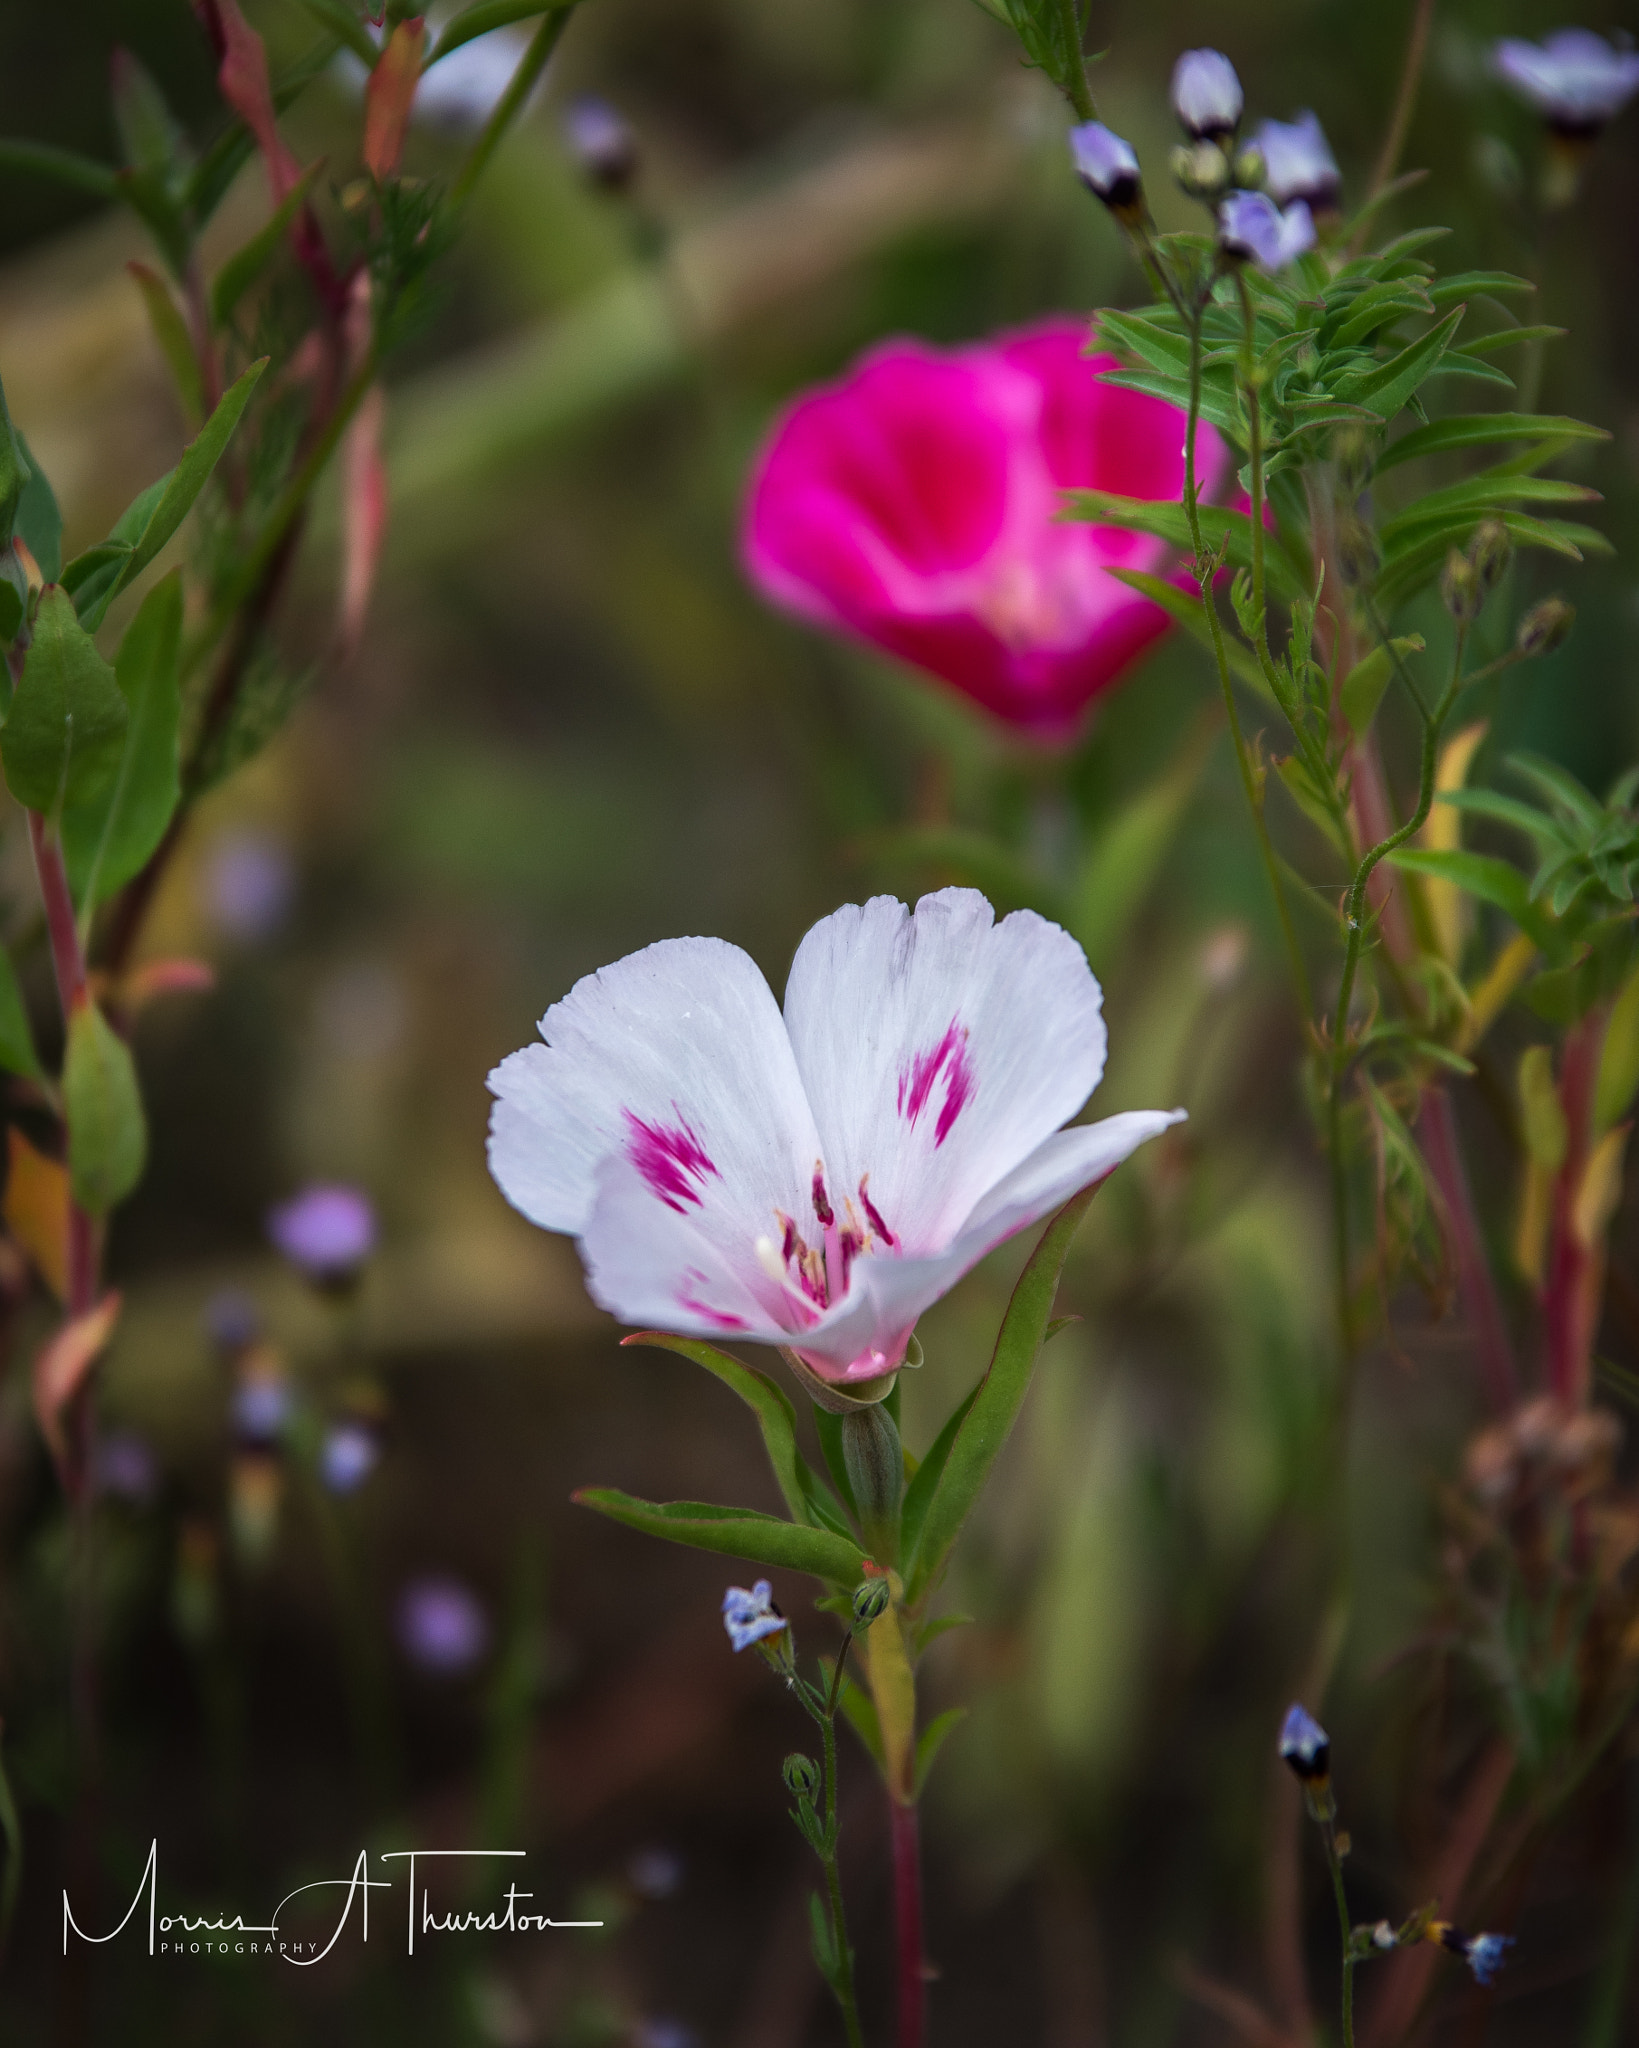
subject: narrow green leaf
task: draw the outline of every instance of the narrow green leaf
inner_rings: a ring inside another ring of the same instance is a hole
[[[1626,1116],[1639,1088],[1639,973],[1626,980],[1610,1013],[1601,1055],[1595,1097],[1595,1122],[1600,1133],[1610,1129]]]
[[[912,1606],[937,1579],[1022,1406],[1051,1313],[1062,1268],[1077,1229],[1097,1190],[1097,1183],[1073,1196],[1052,1219],[1017,1283],[999,1333],[991,1363],[958,1430],[923,1522],[918,1556],[908,1588],[908,1601]]]
[[[105,1217],[140,1181],[146,1155],[146,1123],[131,1051],[91,1000],[82,997],[69,1021],[62,1085],[68,1133],[68,1159],[72,1192],[78,1205],[93,1217]]]
[[[0,169],[37,175],[106,200],[113,200],[118,194],[117,173],[114,168],[77,152],[42,143],[17,139],[0,139]]]
[[[1447,881],[1466,893],[1499,908],[1534,941],[1549,960],[1563,958],[1568,944],[1565,936],[1530,898],[1528,878],[1506,860],[1461,849],[1442,850],[1403,846],[1387,857],[1393,865],[1407,872],[1427,875]]]
[[[913,1576],[924,1522],[956,1437],[979,1392],[979,1385],[975,1385],[946,1421],[907,1486],[901,1508],[901,1538],[900,1551],[907,1577]]]
[[[1513,346],[1530,344],[1562,338],[1569,330],[1549,324],[1503,328],[1484,335],[1473,337],[1453,347],[1451,354],[1456,356],[1479,357]]]
[[[44,1072],[35,1048],[20,985],[9,953],[0,947],[0,1069],[35,1080],[44,1079]]]
[[[1066,494],[1069,517],[1155,535],[1185,553],[1193,547],[1187,518],[1181,503],[1140,499],[1092,489],[1076,489]],[[1250,566],[1252,533],[1250,515],[1235,508],[1202,504],[1197,510],[1205,544],[1213,550],[1227,538],[1229,560],[1238,566]],[[1271,587],[1290,599],[1307,594],[1289,557],[1274,536],[1267,535],[1264,548],[1266,579]]]
[[[145,264],[133,261],[126,266],[141,293],[153,335],[169,368],[187,417],[191,421],[201,420],[204,410],[203,385],[199,363],[183,317],[163,279]]]
[[[1385,421],[1397,414],[1442,356],[1464,314],[1459,306],[1423,335],[1394,356],[1363,373],[1339,381],[1336,395],[1349,403],[1366,404]]]
[[[851,1589],[862,1578],[864,1559],[858,1545],[831,1532],[792,1523],[746,1509],[696,1502],[652,1503],[609,1488],[581,1488],[571,1498],[637,1531],[708,1552],[736,1557],[758,1565],[798,1569]]]
[[[46,583],[58,582],[62,569],[61,544],[62,516],[50,482],[20,430],[16,438],[31,472],[16,509],[15,529],[32,553]]]
[[[947,1739],[967,1717],[969,1710],[964,1706],[955,1706],[938,1715],[921,1733],[917,1740],[915,1766],[915,1789],[919,1799],[934,1764]]]
[[[1200,597],[1178,587],[1168,579],[1146,572],[1112,568],[1104,572],[1160,605],[1198,641],[1210,650],[1213,646],[1212,630]],[[1255,654],[1227,630],[1223,635],[1226,655],[1232,672],[1271,703],[1274,699]]]
[[[1609,440],[1609,431],[1567,416],[1551,416],[1502,412],[1451,416],[1413,430],[1383,450],[1375,464],[1378,475],[1406,461],[1457,450],[1519,440],[1563,444]]]
[[[1502,271],[1471,271],[1444,276],[1428,286],[1428,296],[1438,306],[1485,295],[1491,297],[1534,293],[1538,289],[1532,281],[1516,274]]]
[[[128,719],[127,708],[114,674],[76,618],[72,601],[62,587],[52,584],[42,592],[26,662],[0,740],[6,783],[19,802],[38,812],[52,815],[61,804],[93,800],[111,784],[117,771]]]
[[[88,630],[96,630],[114,596],[136,579],[177,531],[213,471],[268,363],[265,357],[252,364],[227,391],[196,438],[188,444],[177,467],[135,502],[150,508],[111,577],[96,581],[94,594],[88,595],[89,583],[76,584],[81,616]],[[65,570],[64,585],[68,585],[83,556]],[[125,516],[129,521],[136,505]]]
[[[816,1403],[812,1411],[817,1435],[827,1470],[842,1502],[857,1522],[859,1511],[847,1469],[841,1434],[841,1418]]]
[[[115,677],[130,716],[118,770],[110,786],[63,808],[62,837],[70,885],[82,908],[103,901],[139,871],[164,836],[180,799],[180,698],[179,665],[183,610],[181,570],[174,570],[149,593],[124,635],[115,663]]]
[[[373,68],[380,53],[354,8],[342,0],[298,0],[298,4],[322,27],[328,30],[338,42],[351,49],[360,59],[368,70]]]
[[[670,1351],[701,1366],[737,1394],[756,1415],[775,1478],[791,1515],[800,1522],[811,1523],[809,1487],[804,1484],[801,1468],[804,1464],[796,1443],[796,1415],[791,1401],[774,1381],[704,1341],[649,1330],[621,1340],[626,1347],[634,1345]]]
[[[1395,658],[1424,652],[1426,643],[1419,634],[1395,638],[1390,644],[1376,647],[1352,669],[1344,681],[1340,695],[1345,718],[1356,737],[1364,737],[1369,730],[1388,682],[1395,669]]]
[[[225,324],[243,295],[255,284],[284,245],[295,217],[305,203],[324,160],[318,159],[306,169],[264,225],[222,265],[211,287],[211,310],[214,324]]]
[[[427,62],[429,66],[465,43],[494,29],[547,14],[567,10],[576,0],[513,0],[476,0],[474,4],[457,13],[444,29]]]

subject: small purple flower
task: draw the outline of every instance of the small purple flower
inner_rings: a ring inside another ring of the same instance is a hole
[[[312,1185],[288,1202],[269,1212],[267,1230],[275,1247],[317,1285],[334,1285],[351,1279],[373,1249],[377,1229],[372,1204],[360,1190],[343,1184]]]
[[[1069,130],[1069,144],[1076,172],[1089,189],[1106,204],[1117,211],[1135,206],[1142,191],[1140,165],[1131,145],[1097,120],[1082,123]]]
[[[569,102],[562,115],[561,132],[569,153],[589,180],[609,191],[619,191],[629,185],[637,169],[637,145],[629,125],[614,107],[596,95],[580,94]]]
[[[367,1478],[379,1460],[380,1446],[375,1431],[357,1421],[345,1421],[332,1426],[325,1435],[319,1453],[320,1476],[327,1490],[339,1495],[350,1494]]]
[[[245,1446],[264,1447],[276,1444],[281,1437],[291,1409],[291,1391],[283,1376],[272,1372],[258,1372],[242,1379],[233,1395],[232,1414],[236,1436]]]
[[[1243,90],[1234,68],[1225,54],[1212,49],[1197,49],[1183,53],[1174,67],[1171,83],[1172,106],[1182,126],[1193,138],[1220,140],[1233,134],[1239,123],[1244,105]]]
[[[723,1621],[734,1651],[739,1652],[788,1628],[788,1623],[773,1602],[771,1582],[759,1579],[751,1590],[731,1586],[725,1591],[722,1604]]]
[[[131,1431],[113,1430],[98,1439],[93,1460],[93,1484],[98,1494],[124,1500],[134,1506],[146,1506],[157,1491],[159,1476],[157,1462],[151,1448],[143,1438]]]
[[[653,1901],[662,1901],[674,1895],[683,1880],[683,1861],[676,1852],[663,1846],[651,1845],[635,1851],[627,1866],[627,1875],[632,1887],[641,1897]]]
[[[477,129],[490,116],[510,84],[526,47],[518,37],[502,32],[473,37],[424,70],[417,85],[413,108],[414,118],[458,130]]]
[[[1308,205],[1300,199],[1283,211],[1264,193],[1241,191],[1229,194],[1219,209],[1219,243],[1229,256],[1252,259],[1262,269],[1273,274],[1315,246],[1314,222]]]
[[[1317,115],[1305,109],[1291,124],[1270,119],[1262,122],[1251,139],[1265,166],[1264,189],[1278,206],[1284,207],[1299,199],[1313,207],[1328,208],[1336,205],[1341,189],[1341,174]]]
[[[634,2031],[635,2048],[698,2048],[699,2036],[694,2030],[679,2020],[669,2017],[650,2017],[639,2021]]]
[[[1515,1946],[1515,1938],[1495,1933],[1483,1933],[1468,1940],[1465,1950],[1465,1957],[1478,1983],[1483,1987],[1489,1987],[1504,1965],[1509,1951]]]
[[[1329,1735],[1301,1704],[1294,1703],[1289,1709],[1282,1725],[1279,1742],[1279,1754],[1300,1780],[1306,1783],[1326,1778],[1329,1768]]]
[[[248,830],[229,833],[219,839],[207,858],[204,885],[205,906],[213,923],[229,937],[250,942],[270,936],[284,919],[295,889],[292,859],[284,844],[266,834]]]
[[[436,1675],[457,1675],[471,1668],[483,1655],[489,1640],[489,1624],[483,1609],[467,1586],[448,1576],[431,1576],[411,1582],[401,1593],[397,1610],[398,1639],[407,1656],[423,1670]]]
[[[1587,29],[1567,28],[1549,35],[1540,46],[1515,37],[1499,40],[1492,55],[1495,70],[1517,95],[1538,111],[1551,129],[1570,138],[1592,138],[1639,92],[1639,54],[1624,41],[1612,42]]]

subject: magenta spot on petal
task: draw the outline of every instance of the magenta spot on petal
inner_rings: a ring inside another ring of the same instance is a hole
[[[868,1177],[861,1180],[858,1191],[859,1197],[873,1232],[889,1247],[896,1247],[897,1239],[871,1200],[867,1191]]]
[[[914,1127],[927,1106],[937,1081],[944,1076],[944,1095],[935,1130],[935,1145],[941,1145],[974,1091],[974,1078],[967,1056],[967,1033],[954,1018],[942,1037],[929,1051],[913,1056],[909,1066],[901,1071],[898,1082],[898,1106],[900,1114]]]
[[[845,1294],[848,1287],[852,1263],[860,1248],[860,1239],[853,1231],[844,1229],[839,1237],[840,1291]]]
[[[653,1192],[674,1211],[682,1214],[684,1202],[700,1205],[698,1186],[708,1175],[720,1177],[717,1169],[680,1113],[676,1128],[646,1123],[628,1110],[622,1110],[628,1127],[628,1156]]]
[[[678,1305],[686,1311],[698,1315],[724,1330],[741,1330],[751,1327],[745,1319],[737,1314],[719,1309],[700,1298],[699,1294],[690,1290],[703,1288],[710,1284],[706,1275],[697,1269],[691,1269],[683,1275],[683,1286],[677,1294]]]

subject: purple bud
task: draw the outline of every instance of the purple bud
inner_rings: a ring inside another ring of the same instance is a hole
[[[614,107],[596,95],[581,94],[569,102],[562,117],[562,132],[566,147],[579,167],[591,181],[609,191],[620,191],[629,185],[637,169],[637,147],[630,127]]]
[[[1088,121],[1072,128],[1068,135],[1075,170],[1087,187],[1107,205],[1118,210],[1135,206],[1142,191],[1140,165],[1131,145],[1098,121]]]
[[[431,1576],[411,1582],[401,1594],[397,1610],[397,1633],[406,1655],[423,1670],[436,1675],[456,1675],[469,1669],[482,1657],[489,1640],[489,1623],[477,1599],[464,1584],[447,1576]]]
[[[1316,239],[1312,215],[1307,204],[1300,199],[1283,211],[1263,192],[1234,192],[1226,198],[1219,209],[1219,240],[1221,248],[1231,257],[1250,258],[1267,272],[1277,272],[1313,247]]]
[[[375,1433],[366,1425],[356,1422],[343,1422],[335,1425],[326,1433],[320,1449],[319,1462],[320,1475],[327,1490],[339,1495],[350,1494],[366,1479],[379,1460],[380,1446]]]
[[[722,1617],[733,1649],[736,1653],[788,1628],[787,1622],[773,1602],[771,1583],[760,1579],[751,1590],[735,1587],[727,1588],[722,1601]]]
[[[1192,137],[1218,140],[1233,134],[1240,120],[1245,100],[1239,79],[1227,56],[1213,49],[1196,49],[1179,56],[1171,80],[1172,105],[1181,124]]]
[[[350,1280],[372,1251],[377,1231],[372,1205],[362,1191],[344,1184],[311,1185],[290,1201],[271,1210],[267,1220],[268,1235],[277,1249],[310,1279],[320,1286],[333,1286]]]
[[[1495,1933],[1483,1933],[1468,1940],[1464,1954],[1476,1980],[1483,1987],[1488,1987],[1504,1965],[1508,1953],[1515,1945],[1515,1938]]]
[[[1325,1778],[1329,1769],[1329,1738],[1326,1732],[1301,1704],[1294,1703],[1289,1709],[1282,1726],[1279,1742],[1279,1754],[1301,1781],[1308,1782]]]
[[[1268,119],[1260,124],[1252,140],[1264,163],[1263,188],[1279,207],[1299,199],[1319,209],[1336,206],[1341,190],[1341,174],[1319,120],[1312,111],[1303,111],[1292,124]]]
[[[1551,33],[1540,46],[1514,37],[1498,41],[1492,56],[1496,73],[1558,133],[1579,139],[1595,136],[1639,90],[1639,55],[1625,42],[1613,43],[1586,29],[1570,28]]]

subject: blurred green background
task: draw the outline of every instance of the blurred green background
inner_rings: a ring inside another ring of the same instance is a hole
[[[776,405],[891,331],[949,340],[1143,294],[1115,228],[1067,174],[1064,109],[970,0],[588,0],[531,114],[499,154],[388,399],[393,518],[364,648],[343,673],[321,663],[333,606],[336,510],[308,548],[289,650],[317,684],[274,747],[209,801],[160,902],[148,950],[210,959],[216,991],[155,1005],[138,1035],[154,1140],[149,1179],[114,1231],[110,1269],[129,1299],[102,1412],[155,1450],[156,1494],[104,1505],[104,1910],[112,1925],[159,1834],[164,1888],[191,1911],[252,1910],[374,1848],[500,1832],[528,1850],[538,1907],[608,1920],[606,1934],[353,1953],[307,1975],[109,1948],[81,2005],[58,1978],[65,1800],[61,1519],[27,1388],[43,1308],[14,1323],[0,1401],[0,1714],[29,1844],[23,1906],[0,1987],[7,2042],[476,2042],[792,2048],[836,2031],[805,1950],[809,1854],[785,1819],[778,1761],[807,1731],[762,1667],[730,1658],[716,1617],[725,1571],[574,1510],[572,1485],[774,1504],[747,1418],[677,1358],[627,1352],[582,1295],[574,1252],[508,1212],[484,1171],[485,1073],[581,973],[663,935],[717,933],[749,948],[779,988],[796,939],[838,901],[940,881],[888,838],[907,823],[983,828],[1050,873],[1177,760],[1216,691],[1194,649],[1169,641],[1106,703],[1073,759],[1045,762],[933,685],[771,616],[735,563],[741,480]],[[1488,1725],[1481,1684],[1439,1657],[1438,1490],[1479,1418],[1478,1394],[1444,1305],[1408,1296],[1363,1374],[1350,1483],[1352,1603],[1330,1618],[1323,1423],[1333,1359],[1322,1204],[1270,919],[1222,735],[1175,801],[1159,868],[1103,943],[1112,1058],[1099,1109],[1182,1100],[1188,1137],[1146,1153],[1099,1197],[1065,1283],[1081,1323],[1055,1341],[948,1599],[976,1617],[932,1656],[932,1702],[973,1704],[935,1779],[928,1822],[935,2038],[1081,2048],[1260,2039],[1236,1991],[1274,2007],[1304,1953],[1330,2012],[1336,1931],[1306,1842],[1298,1913],[1271,1745],[1281,1711],[1340,1645],[1327,1701],[1360,1918],[1417,1901]],[[1540,403],[1612,429],[1587,466],[1617,558],[1551,580],[1539,557],[1520,569],[1521,601],[1563,586],[1580,618],[1566,653],[1508,679],[1488,747],[1536,745],[1602,789],[1636,749],[1639,119],[1601,141],[1581,203],[1540,232],[1520,199],[1539,146],[1529,119],[1486,79],[1488,38],[1559,25],[1541,8],[1441,5],[1406,160],[1432,173],[1394,219],[1451,223],[1453,263],[1525,269],[1570,337],[1549,352]],[[124,261],[145,252],[135,226],[11,173],[0,205],[0,375],[82,546],[175,454],[182,430]],[[1157,168],[1172,140],[1165,79],[1179,49],[1222,44],[1261,115],[1316,108],[1357,195],[1384,126],[1410,10],[1263,0],[1244,8],[1094,6],[1100,108]],[[110,154],[106,67],[117,42],[145,61],[200,136],[219,119],[206,48],[184,0],[7,1],[0,13],[7,132]],[[230,1446],[230,1380],[204,1320],[224,1287],[248,1292],[315,1417],[365,1392],[385,1413],[383,1462],[355,1496],[328,1503],[293,1456],[258,1543]],[[1619,1767],[1509,1897],[1525,1938],[1486,2039],[1572,2039],[1624,1846]],[[345,1312],[309,1298],[264,1246],[266,1207],[312,1178],[357,1181],[379,1206],[383,1249]],[[1004,1252],[928,1319],[906,1427],[918,1448],[982,1366],[1018,1254]],[[455,1573],[485,1605],[492,1646],[469,1674],[439,1681],[409,1669],[390,1637],[399,1588],[423,1572]],[[868,2012],[887,1998],[885,1835],[867,1760],[847,1752],[844,1859]],[[590,189],[563,150],[556,117],[575,90],[606,94],[635,127],[642,169],[627,199]],[[357,114],[342,77],[322,79],[288,121],[299,156],[348,155]],[[13,926],[33,900],[21,819],[6,803],[0,886]],[[1454,1971],[1428,2039],[1474,2041],[1480,2019]],[[1634,1359],[1639,1297],[1619,1271],[1604,1351]],[[297,7],[250,10],[283,57],[312,39]],[[460,140],[422,125],[407,168],[447,176]],[[224,249],[262,217],[254,166],[225,212]],[[830,1624],[787,1587],[801,1643],[830,1648]],[[1188,218],[1155,177],[1164,226]]]

